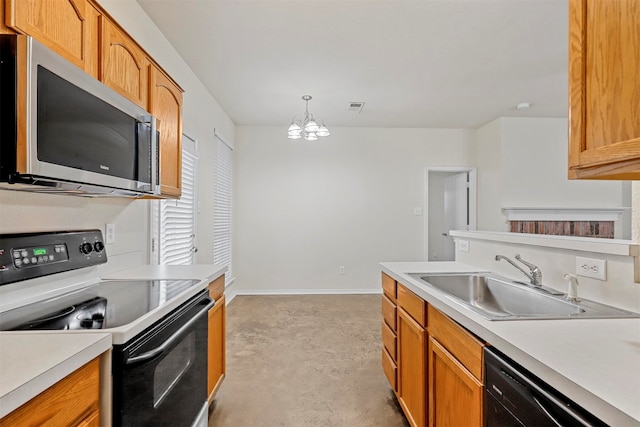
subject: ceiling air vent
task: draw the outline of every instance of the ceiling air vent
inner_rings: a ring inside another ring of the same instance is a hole
[[[347,112],[352,112],[361,113],[365,103],[363,102],[351,102],[349,105]]]

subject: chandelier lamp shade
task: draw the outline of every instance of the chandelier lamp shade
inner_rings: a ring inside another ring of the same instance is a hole
[[[290,125],[288,129],[288,139],[298,139],[303,138],[308,141],[314,141],[321,137],[329,136],[330,132],[322,120],[321,126],[314,120],[313,114],[309,113],[308,102],[313,98],[309,95],[305,95],[301,97],[306,103],[304,118],[293,117]]]

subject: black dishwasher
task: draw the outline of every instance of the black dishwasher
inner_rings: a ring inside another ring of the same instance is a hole
[[[490,346],[484,349],[485,368],[484,427],[542,427],[603,426],[607,425],[502,354]]]

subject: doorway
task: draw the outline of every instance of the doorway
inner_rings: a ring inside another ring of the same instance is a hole
[[[425,172],[425,261],[455,261],[455,246],[454,241],[450,234],[450,230],[476,230],[476,169],[467,167],[439,167],[437,168],[427,168]]]

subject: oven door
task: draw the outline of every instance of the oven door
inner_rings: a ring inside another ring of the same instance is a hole
[[[194,423],[207,399],[207,312],[213,305],[213,301],[207,296],[208,290],[204,291],[126,344],[114,346],[113,357],[113,420],[115,426],[154,426],[189,427]]]

